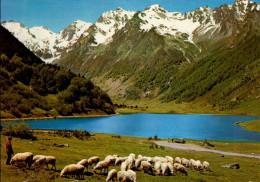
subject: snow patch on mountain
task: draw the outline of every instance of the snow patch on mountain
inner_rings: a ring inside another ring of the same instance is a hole
[[[55,59],[59,58],[63,52],[67,52],[71,47],[79,38],[92,24],[77,20],[70,25],[65,29],[57,34],[51,31],[45,27],[33,27],[31,28],[25,27],[19,22],[12,22],[14,21],[2,23],[2,25],[16,37],[20,41],[28,48],[32,51],[43,60],[48,63],[52,62]]]
[[[117,10],[115,11],[109,11],[102,14],[102,15],[96,23],[94,24],[93,28],[94,29],[89,31],[94,31],[93,34],[96,43],[91,45],[93,46],[97,46],[101,44],[107,44],[113,40],[112,37],[115,33],[117,31],[124,27],[127,22],[127,21],[131,19],[135,13],[134,11],[126,11],[121,8],[117,8]]]

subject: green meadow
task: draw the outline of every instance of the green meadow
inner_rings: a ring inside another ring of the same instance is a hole
[[[30,169],[26,168],[20,168],[17,166],[9,166],[5,165],[7,157],[5,150],[5,144],[7,140],[6,136],[1,135],[1,181],[4,182],[29,181],[74,181],[74,178],[60,178],[59,176],[60,172],[66,165],[75,163],[84,158],[89,158],[92,156],[99,156],[102,161],[107,155],[117,154],[121,156],[127,156],[131,153],[140,154],[144,156],[164,156],[168,155],[174,157],[181,157],[209,162],[212,172],[201,172],[188,169],[188,176],[177,175],[171,176],[155,176],[146,174],[141,171],[136,171],[138,181],[142,182],[185,181],[258,181],[260,177],[259,169],[260,165],[259,159],[241,157],[225,156],[223,157],[219,154],[180,150],[168,148],[163,149],[159,148],[150,149],[151,141],[146,138],[132,137],[127,136],[111,137],[114,135],[104,134],[95,134],[88,138],[82,140],[75,137],[63,137],[52,131],[34,131],[34,134],[38,139],[33,141],[27,139],[13,138],[12,145],[13,145],[14,153],[30,151],[35,155],[39,154],[56,156],[56,165],[57,171],[48,171],[43,169],[35,168],[33,164]],[[209,141],[210,143],[215,145],[214,149],[218,150],[242,153],[250,154],[253,153],[259,153],[260,149],[260,143]],[[105,181],[106,177],[106,174],[94,174],[92,169],[89,169],[89,171],[85,173],[84,179],[78,181],[91,181],[96,182]],[[239,162],[241,169],[226,169],[221,167],[222,165],[226,165]],[[193,140],[187,140],[187,143],[192,143],[198,145],[202,145],[203,141]],[[52,145],[55,144],[69,144],[69,147],[60,148]],[[114,168],[120,170],[119,166],[110,166],[109,170]]]

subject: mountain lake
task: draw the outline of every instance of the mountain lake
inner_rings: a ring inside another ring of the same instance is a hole
[[[105,117],[85,118],[38,120],[36,121],[22,121],[30,125],[31,129],[38,129],[59,130],[63,129],[72,130],[81,129],[93,133],[105,133],[109,134],[133,136],[144,137],[152,137],[156,135],[160,138],[175,138],[198,139],[202,140],[206,139],[210,140],[239,141],[243,141],[260,142],[260,132],[245,131],[244,127],[235,125],[235,122],[242,121],[259,120],[260,117],[250,116],[239,116],[219,115],[197,114],[148,114],[143,113],[139,114],[132,114],[112,116]]]

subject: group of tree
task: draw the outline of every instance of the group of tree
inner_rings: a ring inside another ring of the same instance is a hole
[[[58,66],[44,63],[26,48],[6,30],[2,27],[0,27],[0,31],[1,35],[0,42],[3,46],[0,46],[0,62],[1,66],[0,77],[1,82],[0,83],[1,95],[0,99],[1,103],[1,117],[26,117],[36,115],[42,115],[46,116],[53,115],[61,115],[86,114],[93,112],[110,114],[114,113],[113,104],[111,100],[107,94],[89,80],[79,75],[77,75]]]

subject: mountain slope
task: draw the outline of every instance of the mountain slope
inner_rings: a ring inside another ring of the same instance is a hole
[[[51,62],[55,59],[59,58],[61,54],[66,53],[71,47],[79,38],[80,36],[84,36],[84,32],[93,24],[77,20],[70,25],[62,31],[56,34],[52,32],[48,29],[44,27],[31,27],[33,28],[24,27],[21,23],[12,21],[8,22],[3,22],[2,25],[8,30],[13,33],[13,35],[27,47],[43,60],[46,62]]]
[[[109,114],[114,113],[113,105],[108,95],[90,81],[80,76],[78,76],[57,66],[44,63],[30,51],[9,32],[0,25],[0,37],[1,69],[0,73],[1,85],[0,83],[1,91],[1,118],[26,117],[49,116],[80,114]]]
[[[132,18],[120,29],[115,32],[109,42],[93,47],[94,37],[91,33],[86,37],[81,37],[72,50],[54,62],[77,73],[83,74],[105,89],[115,99],[123,100],[127,99],[139,101],[146,99],[160,98],[162,102],[199,102],[209,104],[218,109],[233,109],[244,103],[251,101],[259,102],[259,73],[258,69],[260,56],[259,57],[260,4],[245,0],[236,0],[233,5],[224,5],[212,10],[207,7],[199,8],[192,12],[188,12],[184,15],[177,12],[168,12],[157,4],[147,8],[142,12],[136,12]],[[250,82],[242,81],[250,78]],[[250,72],[247,68],[253,68]]]

